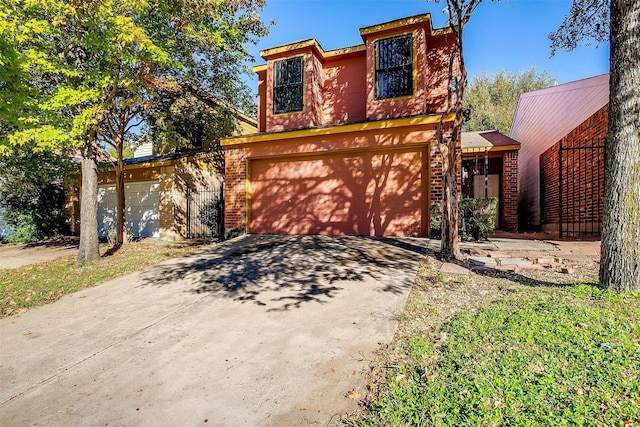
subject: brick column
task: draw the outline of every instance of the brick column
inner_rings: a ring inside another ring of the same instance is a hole
[[[244,232],[246,225],[246,181],[247,177],[246,164],[246,155],[243,147],[225,147],[225,216],[224,221],[226,230],[240,230]]]
[[[504,152],[503,157],[503,168],[502,173],[503,185],[502,194],[503,208],[501,224],[503,229],[507,231],[517,231],[518,227],[518,151],[513,150]]]
[[[430,205],[442,203],[443,191],[442,156],[438,148],[435,138],[430,145],[430,165],[431,169],[430,182]]]

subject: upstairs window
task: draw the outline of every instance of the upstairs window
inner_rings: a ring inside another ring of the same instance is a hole
[[[278,114],[299,111],[303,111],[303,56],[276,61],[274,64],[274,81],[273,110],[274,114]]]
[[[413,34],[408,34],[400,36],[378,40],[375,44],[376,57],[375,66],[375,99],[385,99],[413,95]]]

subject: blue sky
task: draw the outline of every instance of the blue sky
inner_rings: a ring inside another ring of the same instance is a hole
[[[609,72],[609,46],[579,48],[571,52],[557,52],[553,58],[549,57],[549,44],[548,33],[557,29],[570,7],[571,0],[504,0],[500,2],[485,0],[474,13],[464,32],[464,50],[469,79],[483,71],[491,73],[501,70],[520,72],[532,65],[537,65],[540,71],[549,71],[560,84]],[[268,36],[262,39],[257,46],[250,46],[250,50],[256,59],[256,64],[264,63],[258,54],[260,50],[304,39],[314,38],[327,50],[362,44],[359,28],[427,12],[431,12],[434,28],[443,26],[447,17],[442,11],[446,4],[443,0],[439,3],[423,0],[268,0],[262,15],[265,22],[276,21]],[[257,84],[254,79],[250,86],[255,90]]]

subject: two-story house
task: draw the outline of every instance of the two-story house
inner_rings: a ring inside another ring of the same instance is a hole
[[[314,38],[260,51],[266,64],[253,68],[258,76],[258,134],[223,139],[225,151],[225,224],[227,229],[241,229],[251,233],[379,235],[424,236],[429,231],[429,207],[442,199],[442,163],[435,139],[435,132],[447,102],[448,65],[456,37],[449,28],[433,30],[430,13],[359,29],[364,44],[326,52]],[[445,128],[451,128],[453,116],[445,117]]]

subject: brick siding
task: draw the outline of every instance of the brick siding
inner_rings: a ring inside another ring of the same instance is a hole
[[[590,223],[593,218],[602,218],[602,214],[604,191],[604,150],[592,151],[576,151],[563,151],[563,184],[565,188],[562,204],[567,208],[564,213],[564,222],[575,223]],[[561,142],[564,148],[586,147],[590,146],[603,145],[607,130],[608,114],[608,106],[605,106],[551,147],[540,156],[541,202],[541,223],[544,228],[556,230],[560,220],[559,179],[559,150]]]
[[[513,151],[507,151],[503,153],[502,186],[501,197],[502,201],[501,226],[506,231],[518,231],[518,151]]]
[[[247,166],[245,149],[241,147],[225,147],[225,229],[246,229],[246,194]]]

